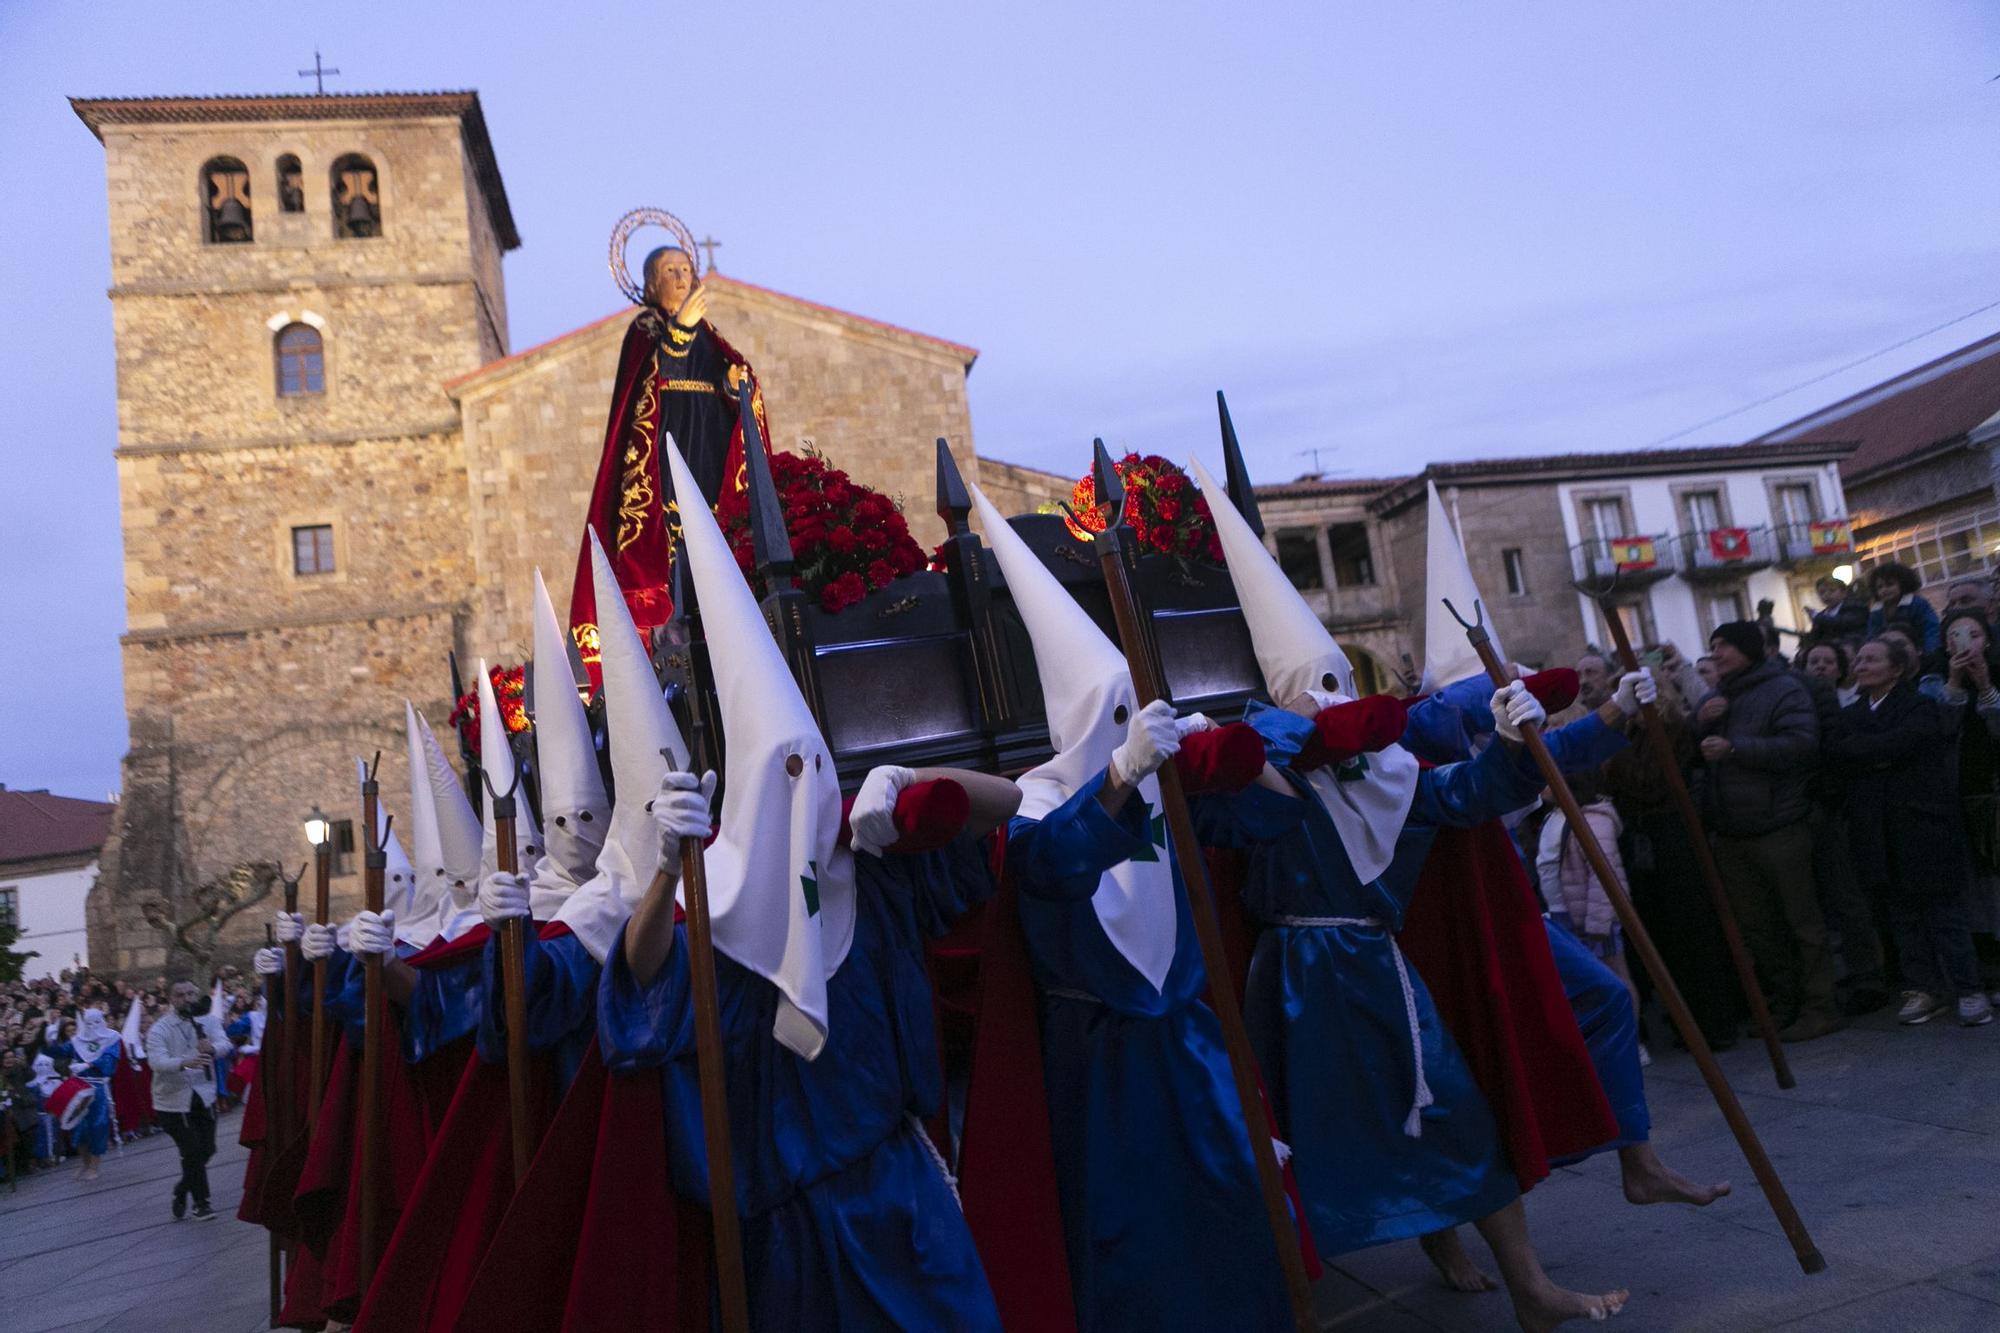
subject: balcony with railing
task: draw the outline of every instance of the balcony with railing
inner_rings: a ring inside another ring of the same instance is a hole
[[[1573,585],[1587,594],[1601,595],[1615,589],[1632,589],[1646,587],[1674,574],[1673,540],[1668,534],[1638,534],[1625,536],[1589,538],[1572,546],[1570,550]]]
[[[1839,518],[1782,523],[1773,527],[1779,567],[1789,570],[1809,570],[1832,567],[1852,560],[1855,550],[1850,520]]]
[[[1777,544],[1770,529],[1763,526],[1741,527],[1731,526],[1702,529],[1683,533],[1677,543],[1679,573],[1694,582],[1736,579],[1773,566],[1778,560]]]

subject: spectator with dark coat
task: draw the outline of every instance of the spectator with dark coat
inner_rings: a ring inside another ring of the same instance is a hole
[[[1717,861],[1734,912],[1786,1041],[1808,1041],[1838,1030],[1845,1023],[1835,1006],[1833,966],[1813,878],[1810,786],[1821,739],[1813,700],[1802,679],[1765,654],[1765,635],[1754,621],[1734,621],[1718,627],[1709,644],[1719,670],[1719,685],[1696,712],[1706,796]]]
[[[1871,569],[1866,577],[1875,602],[1868,614],[1866,633],[1871,638],[1880,634],[1885,627],[1900,619],[1913,625],[1920,652],[1927,653],[1936,651],[1940,644],[1940,627],[1936,610],[1921,594],[1922,579],[1911,568],[1896,562],[1886,562]]]
[[[1909,683],[1905,647],[1891,639],[1874,638],[1857,655],[1854,672],[1863,697],[1841,713],[1839,730],[1828,743],[1827,754],[1843,769],[1851,845],[1858,875],[1887,910],[1908,989],[1898,1020],[1906,1024],[1922,1024],[1955,1004],[1960,1022],[1971,1027],[1991,1022],[1992,1006],[1980,988],[1978,967],[1965,917],[1966,851],[1957,794],[1954,728],[1943,710]]]
[[[1815,892],[1845,970],[1840,980],[1840,1007],[1845,1016],[1856,1017],[1876,1011],[1889,1001],[1887,962],[1872,900],[1855,874],[1846,825],[1844,790],[1839,769],[1823,757],[1816,769],[1809,787]],[[1813,698],[1823,746],[1836,730],[1841,710],[1859,696],[1851,690],[1844,694],[1824,669],[1826,654],[1838,654],[1841,678],[1848,672],[1846,654],[1838,645],[1815,644],[1801,675]]]

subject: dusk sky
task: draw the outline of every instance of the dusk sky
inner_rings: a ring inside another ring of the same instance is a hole
[[[610,224],[631,206],[659,204],[722,240],[717,266],[748,281],[979,347],[970,385],[976,447],[988,456],[1081,472],[1091,436],[1177,456],[1213,447],[1213,390],[1225,388],[1258,481],[1288,480],[1313,465],[1359,477],[1399,473],[1442,459],[1739,441],[2000,327],[1996,276],[2000,247],[2000,9],[1989,3],[1529,4],[1153,5],[372,4],[4,3],[0,15],[0,335],[0,782],[95,798],[116,787],[126,741],[117,640],[123,627],[104,155],[65,97],[299,92],[316,43],[340,71],[329,90],[478,89],[524,244],[506,260],[513,347],[526,347],[619,308],[603,257]],[[1949,328],[1745,411],[1740,408],[1955,319]]]

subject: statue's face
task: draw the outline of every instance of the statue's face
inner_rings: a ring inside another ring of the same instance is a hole
[[[691,256],[679,248],[663,247],[654,251],[647,257],[645,295],[646,302],[670,313],[677,310],[693,289],[695,277]]]

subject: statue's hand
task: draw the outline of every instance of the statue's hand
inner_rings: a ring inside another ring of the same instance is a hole
[[[697,284],[673,316],[674,322],[684,329],[693,329],[705,318],[706,302],[705,287]]]

